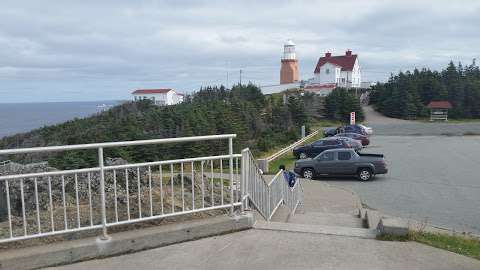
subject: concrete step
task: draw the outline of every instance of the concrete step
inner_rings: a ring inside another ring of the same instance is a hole
[[[304,233],[332,235],[363,238],[375,239],[377,235],[377,230],[361,228],[354,228],[338,226],[319,225],[303,224],[290,223],[276,222],[263,222],[261,223],[257,223],[254,225],[254,229],[267,230],[282,231]]]
[[[284,205],[280,205],[273,216],[272,215],[271,221],[276,222],[287,222],[288,219],[290,214],[290,209]]]
[[[295,212],[295,216],[297,214],[304,214],[306,212],[305,207],[302,203],[300,204],[299,204]]]
[[[315,225],[340,226],[344,227],[359,228],[364,228],[362,219],[357,217],[352,214],[332,213],[318,212],[313,212],[309,211],[302,214],[297,213],[293,216],[289,218],[288,223],[306,224]]]

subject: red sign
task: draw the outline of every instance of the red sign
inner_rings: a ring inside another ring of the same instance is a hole
[[[355,124],[355,118],[356,120],[355,113],[356,112],[351,112],[350,115],[350,124],[353,125]]]

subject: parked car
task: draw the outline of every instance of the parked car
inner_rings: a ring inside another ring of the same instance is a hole
[[[310,157],[314,157],[326,150],[330,149],[341,148],[352,148],[352,145],[346,140],[335,137],[330,138],[326,138],[318,140],[310,144],[293,148],[293,152],[294,156],[298,159],[302,159]]]
[[[360,181],[367,181],[378,174],[385,174],[389,172],[383,155],[379,154],[367,154],[359,153],[352,149],[331,149],[323,152],[314,158],[303,159],[295,162],[294,172],[305,178],[310,179],[320,176],[343,176],[356,175]]]
[[[358,126],[362,127],[368,135],[374,134],[373,133],[373,129],[370,127],[368,127],[362,124],[358,124]]]
[[[347,125],[345,126],[344,126],[337,128],[337,134],[340,133],[355,133],[363,135],[368,135],[365,129],[362,127],[358,125]]]
[[[344,140],[349,144],[352,146],[350,147],[357,151],[361,151],[363,149],[363,145],[362,145],[361,141],[347,137],[337,136],[334,137],[337,138]]]
[[[361,142],[362,146],[366,146],[369,145],[370,142],[368,137],[364,135],[356,133],[340,133],[335,135],[337,137],[347,137]]]
[[[341,127],[325,129],[324,132],[324,136],[327,137],[335,136],[336,134],[343,133],[355,133],[367,136],[368,134],[366,130],[362,127],[358,125],[348,125],[344,126],[341,126]]]
[[[324,132],[324,137],[328,137],[335,136],[337,133],[337,129],[335,128],[327,128],[329,129],[325,129]]]

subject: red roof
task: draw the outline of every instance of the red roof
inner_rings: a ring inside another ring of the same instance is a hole
[[[354,54],[352,55],[332,56],[330,56],[320,57],[316,66],[314,73],[319,73],[320,71],[320,67],[327,63],[331,63],[340,66],[342,71],[352,71],[356,60],[358,55]]]
[[[173,90],[174,89],[164,88],[162,89],[140,89],[136,90],[131,94],[157,94],[168,93],[168,92]]]
[[[452,106],[450,102],[448,101],[431,101],[427,106],[428,108],[433,109],[448,109],[452,108]]]

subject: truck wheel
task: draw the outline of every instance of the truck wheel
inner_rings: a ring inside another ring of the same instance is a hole
[[[307,154],[302,152],[302,153],[299,154],[299,159],[306,159],[308,157]]]
[[[305,179],[309,179],[309,180],[313,179],[314,173],[314,172],[311,168],[307,168],[302,171],[302,175]]]
[[[369,181],[372,177],[372,170],[368,168],[361,168],[360,170],[359,168],[358,174],[357,172],[359,180],[364,181]]]

